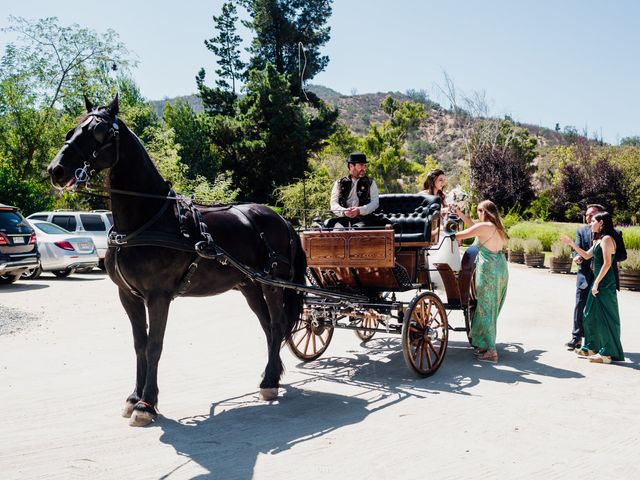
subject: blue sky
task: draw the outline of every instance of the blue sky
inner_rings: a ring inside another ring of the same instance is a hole
[[[329,67],[310,82],[324,85],[345,94],[425,89],[435,101],[448,105],[436,85],[444,85],[444,71],[453,79],[459,92],[469,95],[476,91],[485,92],[492,116],[510,115],[517,120],[549,127],[570,125],[604,137],[605,141],[616,145],[623,136],[640,135],[640,12],[640,2],[629,0],[596,1],[592,0],[461,0],[455,1],[405,0],[335,0],[329,24],[332,28],[331,39],[322,51],[330,57]],[[128,48],[136,54],[140,63],[133,75],[144,96],[152,100],[194,93],[196,89],[194,77],[201,66],[212,76],[215,68],[213,55],[204,47],[203,40],[214,35],[212,15],[218,15],[223,1],[157,0],[150,2],[119,0],[102,1],[90,0],[22,0],[18,2],[5,2],[0,25],[6,27],[8,15],[36,18],[57,16],[63,24],[77,23],[102,33],[107,28],[114,29]],[[6,34],[0,33],[0,48],[11,39]]]

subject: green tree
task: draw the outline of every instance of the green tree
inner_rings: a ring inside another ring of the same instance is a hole
[[[636,147],[640,146],[640,136],[635,136],[625,137],[621,139],[620,144],[620,146],[632,146]]]
[[[212,150],[209,140],[211,127],[209,119],[204,114],[196,114],[188,103],[180,101],[172,105],[167,103],[164,110],[163,117],[167,125],[172,128],[175,133],[175,141],[181,146],[180,155],[183,163],[189,167],[187,176],[191,179],[201,176],[212,180],[216,178],[220,165],[220,158]]]
[[[234,182],[241,190],[246,199],[263,202],[273,201],[276,187],[290,183],[294,178],[301,178],[308,169],[308,157],[311,152],[318,151],[322,146],[329,126],[335,121],[335,111],[328,109],[309,112],[291,93],[286,78],[268,64],[264,71],[251,70],[247,87],[247,95],[238,102],[239,115],[232,121],[217,121],[215,132],[218,140],[213,142],[224,153],[222,168],[233,172]],[[233,145],[224,146],[229,140]]]
[[[28,215],[37,211],[44,210],[49,210],[53,208],[54,200],[49,194],[49,187],[41,183],[34,180],[27,180],[19,178],[10,165],[0,163],[0,203],[18,206],[22,211],[23,214]]]
[[[10,26],[4,30],[17,37],[17,41],[7,44],[0,65],[0,79],[2,91],[0,95],[0,109],[11,112],[10,118],[2,118],[5,133],[9,130],[19,148],[5,148],[5,157],[14,167],[22,179],[39,174],[43,167],[43,159],[49,159],[52,138],[58,138],[57,132],[62,124],[68,124],[70,119],[60,115],[60,110],[74,116],[82,112],[82,93],[86,93],[95,98],[109,98],[115,87],[115,70],[124,71],[133,63],[126,59],[128,52],[112,29],[101,35],[77,25],[61,26],[56,18],[47,18],[33,21],[18,17],[9,17]]]
[[[427,116],[423,105],[415,102],[400,102],[389,96],[385,98],[380,106],[391,118],[380,125],[371,125],[368,133],[362,140],[363,148],[370,162],[369,173],[376,181],[381,191],[390,193],[403,191],[407,188],[414,189],[415,177],[424,170],[418,163],[408,159],[405,144],[406,140],[414,134]]]
[[[304,80],[312,79],[318,73],[325,69],[329,61],[328,57],[321,55],[320,49],[330,39],[330,28],[326,24],[332,12],[332,0],[238,0],[247,10],[251,19],[242,23],[256,33],[248,50],[251,55],[249,69],[263,70],[269,62],[294,85],[300,74],[304,73]],[[305,59],[301,59],[300,44],[304,46]],[[307,62],[302,73],[301,60]]]
[[[216,87],[212,88],[205,85],[206,71],[202,67],[196,77],[197,87],[205,109],[210,114],[222,114],[231,115],[233,111],[233,104],[237,98],[236,89],[236,81],[245,78],[245,65],[240,58],[240,44],[242,39],[236,32],[236,23],[238,19],[237,10],[234,4],[230,2],[225,2],[222,7],[222,13],[218,16],[213,16],[214,28],[218,32],[216,36],[204,41],[206,47],[216,56],[218,67],[215,71],[218,77],[215,82]]]

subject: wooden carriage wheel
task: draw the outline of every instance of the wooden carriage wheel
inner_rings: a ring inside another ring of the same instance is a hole
[[[448,343],[448,324],[446,312],[442,303],[438,296],[432,292],[424,292],[413,299],[405,313],[402,334],[403,355],[407,365],[419,375],[426,377],[435,373],[440,366],[445,356]]]
[[[379,323],[376,312],[374,311],[366,311],[361,319],[356,322],[356,325],[360,327],[371,328],[377,328]],[[354,331],[357,337],[364,342],[366,342],[373,338],[376,332],[362,329],[356,329]]]
[[[288,342],[289,349],[298,358],[306,362],[314,360],[320,357],[326,350],[332,338],[334,329],[333,325],[319,325],[316,319],[310,313],[306,308],[300,319],[294,327]]]

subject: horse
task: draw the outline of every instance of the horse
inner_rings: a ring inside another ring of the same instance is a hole
[[[240,291],[259,320],[267,341],[268,359],[260,386],[260,395],[266,401],[276,399],[283,367],[279,352],[283,343],[287,341],[302,312],[303,304],[302,293],[292,288],[280,288],[285,283],[305,284],[306,259],[299,237],[289,222],[272,210],[259,204],[241,204],[214,206],[190,205],[176,195],[159,173],[141,142],[119,117],[118,95],[107,106],[95,106],[85,97],[86,113],[67,134],[65,143],[46,169],[55,188],[65,189],[86,187],[95,173],[104,170],[108,173],[106,181],[114,223],[105,260],[106,272],[118,288],[120,301],[131,323],[136,360],[136,379],[134,392],[127,397],[122,414],[132,426],[146,426],[157,418],[158,385],[157,376],[170,303],[178,295],[199,297],[216,295],[234,289]],[[259,281],[263,277],[273,282]]]

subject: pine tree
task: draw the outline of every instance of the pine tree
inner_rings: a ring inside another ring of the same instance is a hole
[[[233,3],[229,2],[223,4],[221,15],[213,17],[214,22],[218,35],[204,41],[205,45],[217,58],[218,67],[215,71],[217,78],[215,82],[216,87],[210,88],[205,85],[206,70],[202,67],[196,77],[196,83],[206,111],[211,114],[222,114],[229,115],[233,114],[233,104],[237,98],[236,87],[236,81],[245,78],[245,64],[241,61],[239,47],[242,39],[236,32],[236,23],[238,19],[237,10]]]

